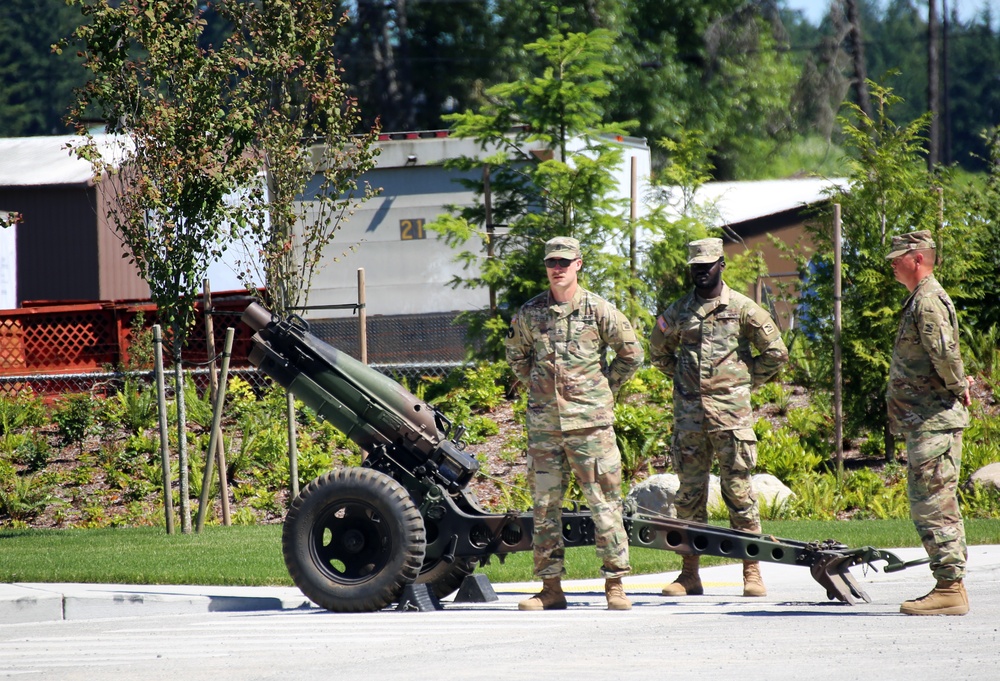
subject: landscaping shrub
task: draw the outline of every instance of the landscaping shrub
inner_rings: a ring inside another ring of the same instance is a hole
[[[45,418],[45,409],[41,400],[29,388],[20,391],[16,397],[0,396],[0,437],[10,433],[14,433],[27,428],[35,428],[43,425]]]
[[[0,516],[7,516],[15,527],[22,526],[42,513],[51,504],[56,500],[51,488],[36,475],[14,475],[0,480]]]
[[[57,424],[59,434],[63,443],[67,445],[80,444],[82,449],[82,443],[92,428],[95,417],[95,409],[92,397],[87,394],[72,394],[60,399],[52,416],[53,421]]]
[[[102,401],[98,413],[98,418],[109,431],[122,429],[131,434],[142,434],[145,430],[155,427],[157,422],[157,403],[155,390],[143,382],[132,378],[127,378],[119,391]]]
[[[816,470],[824,462],[824,457],[806,448],[800,435],[788,427],[782,426],[776,429],[772,428],[766,421],[758,420],[755,430],[758,438],[757,451],[757,472],[765,472],[773,475],[789,486],[798,479]]]

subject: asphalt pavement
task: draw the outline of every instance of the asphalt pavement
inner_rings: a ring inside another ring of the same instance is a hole
[[[237,587],[185,585],[142,585],[51,583],[0,583],[0,625],[54,621],[227,612],[320,610],[295,587]],[[807,568],[763,562],[760,567],[769,592],[767,598],[742,599],[741,565],[737,563],[701,570],[706,596],[671,599],[659,595],[660,587],[676,578],[677,572],[629,576],[623,582],[636,608],[682,599],[685,603],[739,602],[773,608],[780,615],[782,604],[812,602],[818,605],[840,605],[828,601],[824,589],[813,580]],[[926,564],[891,573],[856,565],[851,571],[873,602],[846,606],[862,612],[875,608],[881,613],[896,607],[900,600],[920,596],[934,585]],[[979,615],[976,596],[985,595],[991,607],[1000,606],[1000,545],[977,545],[969,548],[969,573],[966,580],[973,616]],[[442,612],[458,608],[515,609],[518,600],[539,590],[540,582],[490,584],[498,600],[479,604],[445,599]],[[603,605],[603,580],[571,580],[563,583],[571,608],[594,605]],[[920,548],[891,549],[905,561],[925,556]],[[1000,609],[988,614],[1000,622]]]

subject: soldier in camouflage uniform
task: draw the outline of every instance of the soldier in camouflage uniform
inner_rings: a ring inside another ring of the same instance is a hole
[[[596,538],[596,549],[606,581],[608,609],[625,610],[632,608],[621,586],[621,577],[629,572],[628,538],[623,526],[621,492],[621,460],[613,429],[614,394],[642,363],[643,352],[629,321],[608,302],[578,285],[577,274],[583,264],[578,240],[561,236],[545,243],[545,261],[550,290],[526,302],[511,322],[506,345],[507,359],[515,375],[528,389],[527,421],[529,474],[533,490],[533,544],[535,575],[544,580],[542,592],[518,604],[521,610],[564,609],[567,603],[560,584],[564,569],[564,544],[562,534],[561,503],[572,470],[592,512]],[[609,365],[606,358],[609,346],[616,354]]]
[[[680,483],[675,503],[678,518],[707,523],[708,480],[714,458],[719,460],[722,496],[733,528],[757,533],[761,532],[757,499],[750,480],[756,463],[756,444],[750,398],[751,389],[772,379],[788,359],[787,350],[770,315],[752,300],[730,289],[720,278],[725,265],[722,239],[712,238],[690,242],[688,262],[695,289],[670,305],[657,319],[649,344],[651,363],[673,380],[674,418],[671,458]],[[702,595],[698,555],[683,556],[683,570],[676,580],[662,589],[665,596]],[[744,596],[763,596],[767,594],[756,561],[744,561]]]
[[[970,608],[963,583],[967,556],[964,528],[957,496],[957,487],[961,458],[962,431],[968,424],[969,386],[960,353],[957,317],[952,301],[933,275],[935,245],[931,232],[923,230],[893,237],[889,258],[896,278],[911,292],[904,304],[890,369],[887,393],[888,416],[892,432],[904,436],[907,454],[908,490],[912,518],[924,547],[930,558],[930,567],[937,582],[935,588],[924,597],[902,603],[901,612],[914,615],[964,615]]]

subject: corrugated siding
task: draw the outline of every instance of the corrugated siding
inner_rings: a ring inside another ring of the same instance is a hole
[[[98,245],[95,233],[94,190],[83,185],[51,187],[17,187],[0,189],[0,205],[21,212],[25,221],[17,227],[18,301],[33,300],[100,300],[98,272]]]
[[[122,257],[122,253],[127,253],[128,249],[113,225],[108,222],[106,206],[102,203],[106,200],[105,193],[99,189],[107,185],[98,185],[97,199],[102,202],[98,217],[97,235],[99,244],[99,284],[101,292],[100,299],[105,300],[141,299],[148,298],[150,292],[149,287],[129,260]]]

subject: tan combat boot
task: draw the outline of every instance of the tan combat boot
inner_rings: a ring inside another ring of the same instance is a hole
[[[961,579],[952,581],[938,580],[934,589],[924,596],[917,599],[904,602],[899,609],[901,613],[911,615],[963,615],[969,612],[969,607],[967,593]]]
[[[608,606],[608,610],[631,610],[632,606],[624,591],[621,578],[606,578],[605,590]]]
[[[696,555],[686,555],[682,557],[682,571],[675,581],[667,585],[663,588],[661,593],[666,596],[702,595],[704,593],[698,570],[700,557]]]
[[[543,587],[541,592],[527,599],[520,601],[518,605],[519,610],[525,611],[546,610],[559,610],[567,608],[567,603],[564,592],[561,587],[561,577],[543,578]]]
[[[744,589],[743,594],[744,597],[762,597],[768,595],[760,573],[758,561],[744,561],[743,570]]]

